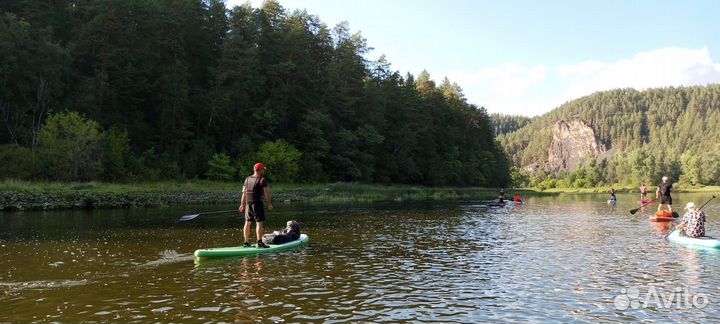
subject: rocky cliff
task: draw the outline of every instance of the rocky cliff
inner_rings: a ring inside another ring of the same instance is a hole
[[[552,140],[548,152],[548,159],[544,169],[551,172],[568,171],[573,171],[586,160],[591,157],[596,157],[604,153],[606,150],[605,146],[599,141],[593,129],[583,121],[579,120],[574,120],[570,121],[560,120],[553,125]]]

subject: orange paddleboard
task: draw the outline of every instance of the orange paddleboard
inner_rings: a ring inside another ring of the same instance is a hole
[[[676,218],[680,216],[675,212],[663,211],[658,211],[660,212],[656,212],[655,216],[650,218],[650,221],[657,222],[670,222],[676,219]]]

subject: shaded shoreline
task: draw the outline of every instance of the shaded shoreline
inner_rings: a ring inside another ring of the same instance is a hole
[[[608,193],[612,188],[618,193],[634,193],[639,194],[640,192],[639,187],[623,185],[619,185],[617,186],[609,186],[586,188],[550,188],[542,190],[535,188],[524,188],[521,190],[543,193],[550,193],[554,194],[563,193],[575,193],[579,194],[586,193]],[[689,187],[673,184],[674,192],[683,193],[681,192],[691,193],[714,192],[720,192],[720,186]],[[648,196],[654,197],[656,186],[657,185],[649,184],[647,185],[648,191]]]
[[[155,183],[130,185],[124,184],[82,183],[50,183],[10,182],[0,183],[0,211],[31,210],[91,209],[154,207],[164,207],[183,204],[214,204],[239,202],[240,192],[238,184],[201,181],[193,181],[182,183]],[[466,199],[494,199],[498,193],[496,188],[425,187],[404,185],[386,185],[343,183],[329,184],[277,184],[271,188],[274,203],[288,203],[305,202],[328,203],[399,201],[436,201]],[[508,196],[516,191],[508,190]],[[523,189],[523,194],[530,192]]]
[[[98,182],[76,183],[5,181],[0,183],[0,211],[31,210],[89,209],[104,209],[148,207],[165,207],[186,204],[217,204],[238,203],[240,195],[240,184],[236,183],[196,180],[181,182],[160,182],[133,184],[102,183]],[[323,184],[272,184],[271,189],[274,203],[295,203],[302,202],[325,203],[377,202],[388,201],[434,201],[457,200],[490,200],[497,197],[498,188],[463,187],[429,187],[405,185],[391,185],[348,183],[325,183]],[[608,193],[611,186],[588,188],[556,188],[541,190],[534,188],[505,188],[508,199],[516,192],[523,196],[532,195],[587,194]],[[677,192],[720,192],[720,187],[715,186],[693,188],[679,187]],[[638,188],[623,186],[614,186],[615,191],[619,193],[640,193]],[[649,195],[655,194],[651,187]]]

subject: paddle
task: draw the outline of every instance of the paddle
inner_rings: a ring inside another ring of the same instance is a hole
[[[700,210],[706,205],[713,199],[715,198],[715,195],[713,195],[712,198],[711,198],[706,202],[699,208],[698,207],[698,211]],[[665,239],[672,233],[677,230],[677,227],[675,227],[675,228],[666,235],[665,235],[664,239]],[[679,225],[678,226],[679,228]]]
[[[649,204],[655,202],[655,199],[651,200],[644,203],[638,208],[637,208],[630,210],[630,214],[634,214],[633,215],[639,210]]]
[[[186,215],[182,216],[178,222],[191,220],[201,215],[217,214],[224,213],[238,212],[237,208],[234,210],[219,211],[211,212],[206,212],[194,214]]]

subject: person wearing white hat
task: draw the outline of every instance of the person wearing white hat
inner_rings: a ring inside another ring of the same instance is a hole
[[[669,179],[666,175],[662,177],[662,182],[658,188],[656,189],[655,198],[656,199],[660,198],[660,202],[658,206],[658,212],[661,212],[663,206],[667,206],[668,211],[672,214],[672,201],[671,192],[674,191],[672,185],[669,181]]]
[[[681,231],[685,233],[686,236],[691,237],[701,237],[705,236],[705,229],[704,225],[706,220],[706,216],[703,211],[697,209],[693,202],[688,202],[685,208],[687,211],[684,216],[681,224],[676,227]]]

